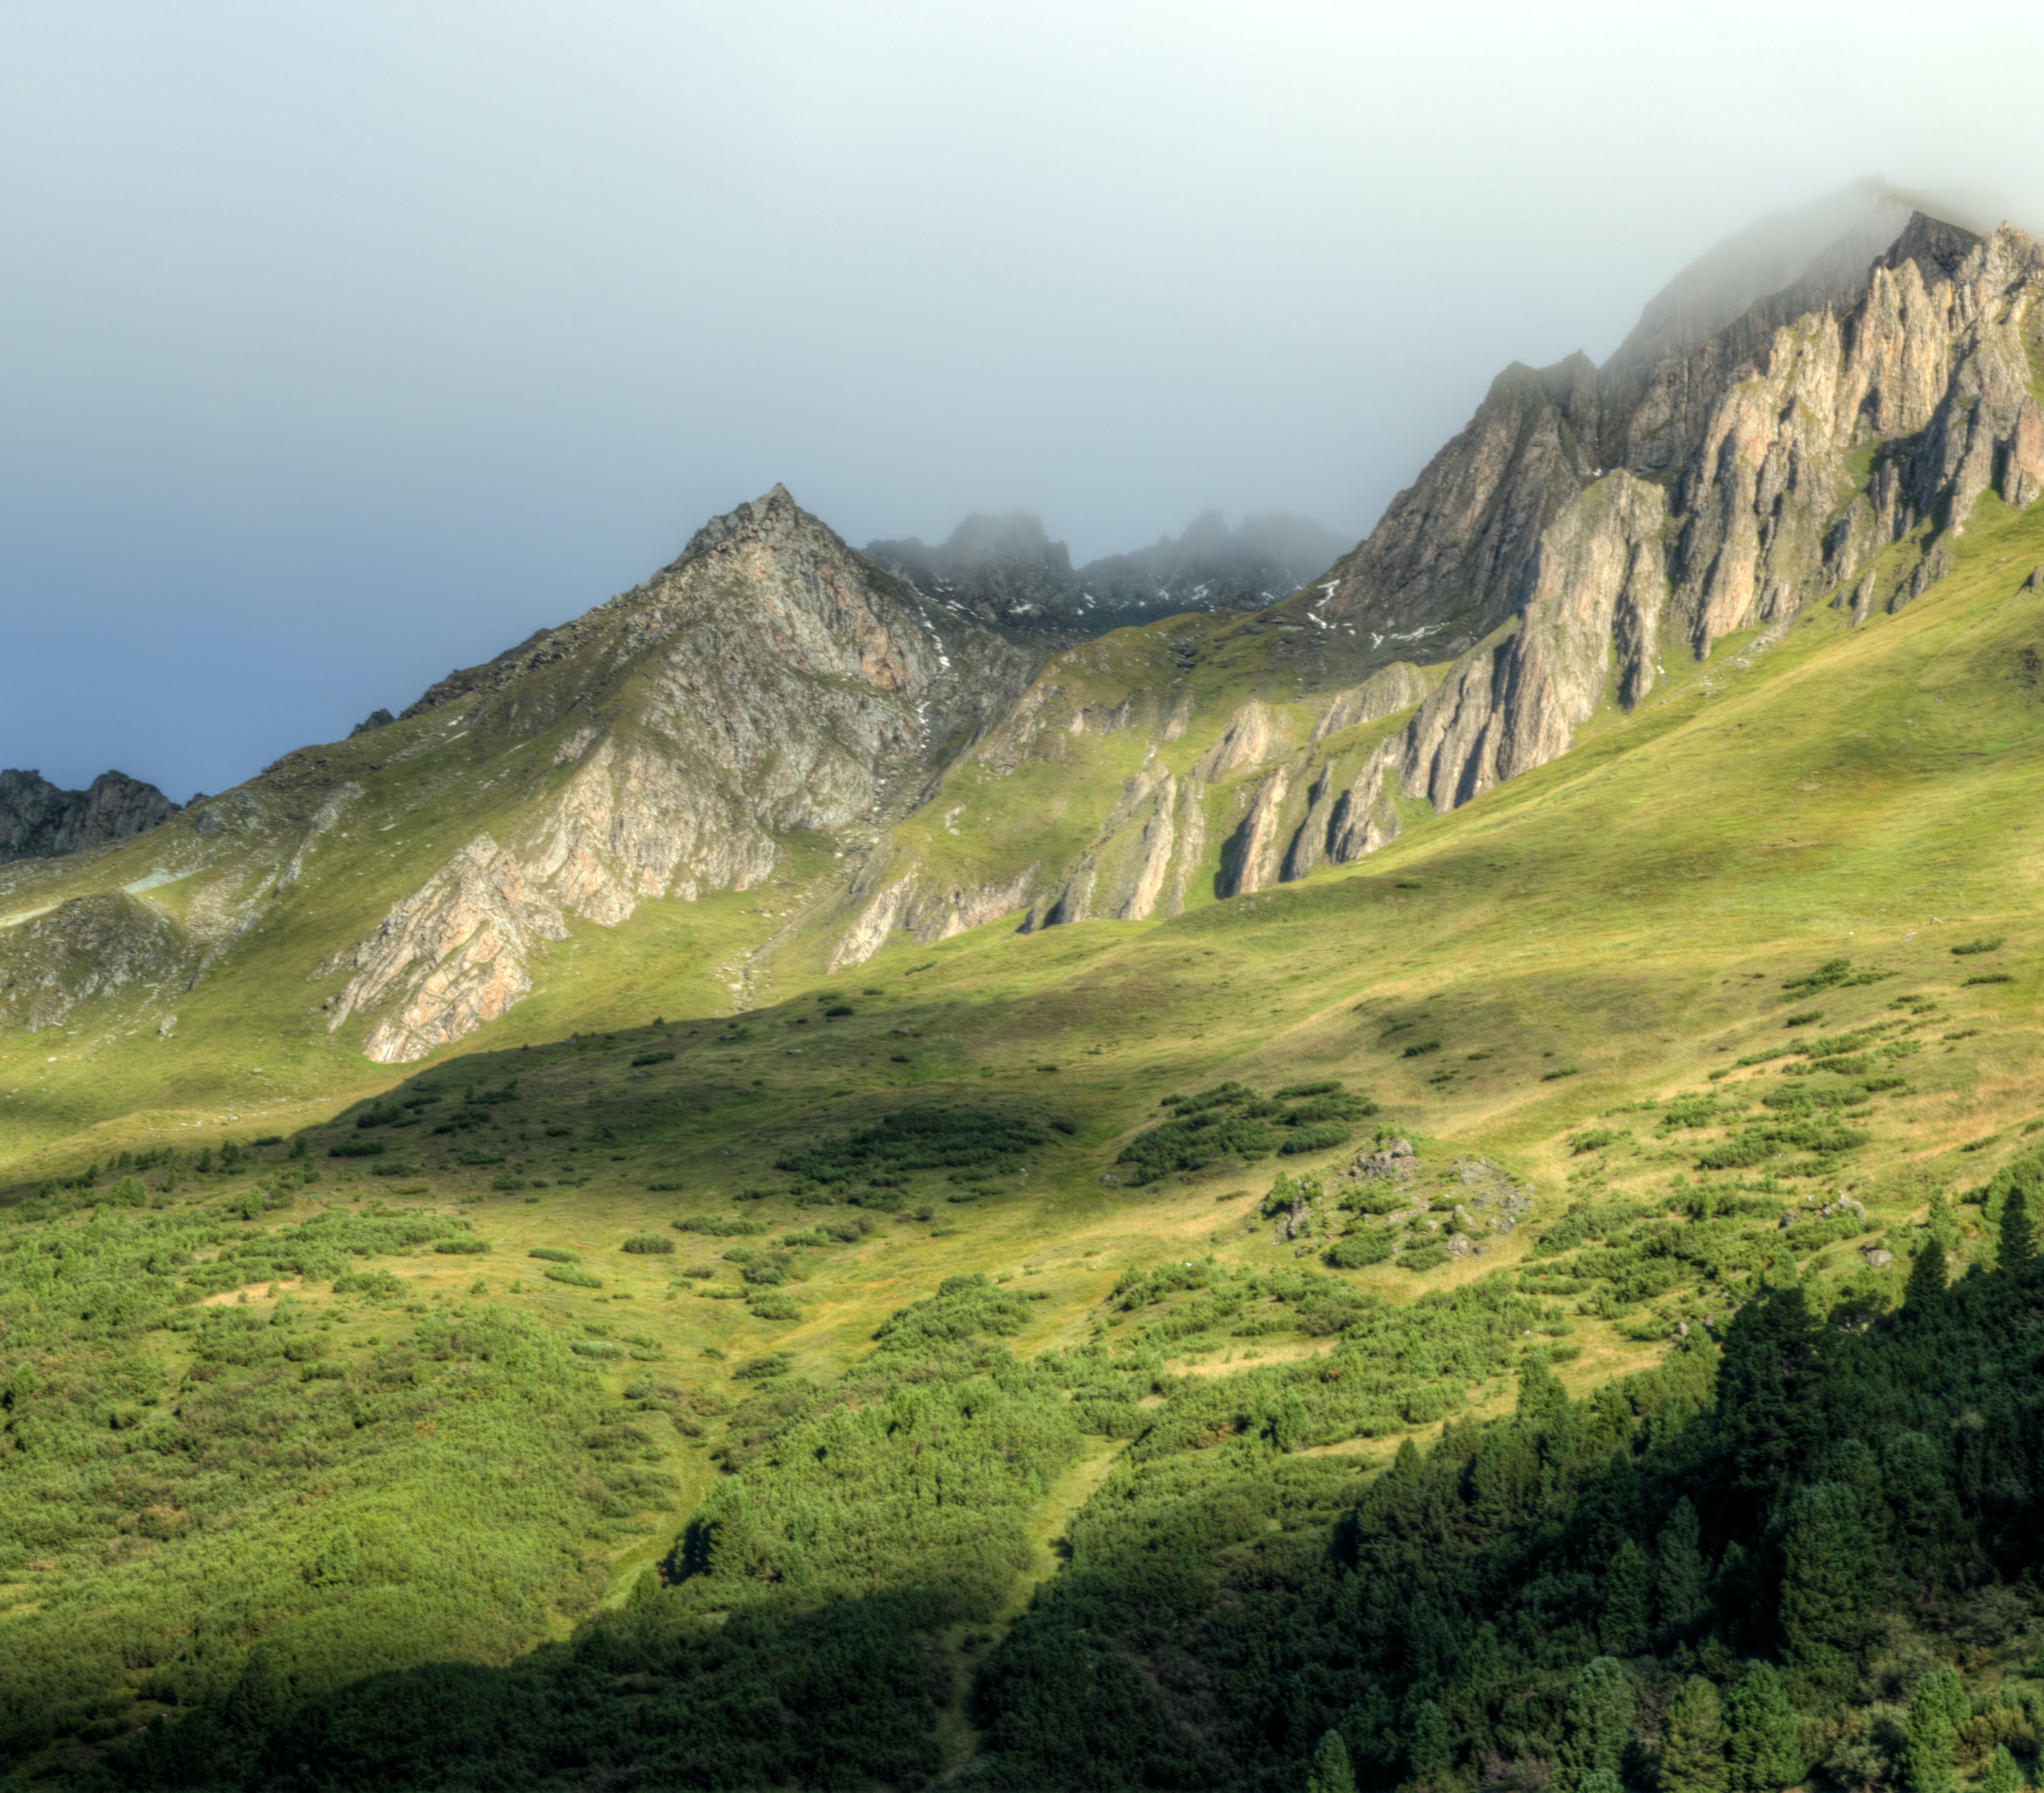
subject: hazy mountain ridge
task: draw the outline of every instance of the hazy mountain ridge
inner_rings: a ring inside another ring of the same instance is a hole
[[[1324,593],[1280,607],[1327,631],[1335,668],[1442,647],[1460,656],[1409,735],[1399,775],[1404,793],[1446,808],[1564,751],[1608,689],[1628,708],[1652,688],[1667,651],[1704,656],[1723,635],[1782,622],[1811,602],[1849,605],[1856,618],[1919,595],[1949,559],[1941,539],[1961,532],[1984,493],[2025,509],[2044,487],[2044,417],[2037,399],[2044,255],[2025,234],[2004,226],[1984,239],[1916,213],[1835,309],[1837,253],[1819,258],[1818,308],[1782,316],[1814,289],[1808,281],[1762,301],[1696,347],[1642,372],[1636,346],[1600,371],[1579,355],[1546,370],[1507,369],[1466,429],[1436,456],[1364,543],[1337,564]]]
[[[916,538],[870,542],[866,553],[926,595],[990,628],[1029,644],[1062,646],[1179,611],[1254,611],[1278,602],[1330,563],[1347,543],[1312,520],[1278,513],[1247,516],[1231,532],[1218,510],[1198,516],[1178,538],[1163,537],[1149,548],[1105,556],[1074,570],[1066,544],[1050,540],[1039,519],[1024,513],[969,516],[943,543],[930,547]]]
[[[1562,754],[1602,706],[1631,709],[1664,678],[1666,660],[1831,601],[1858,621],[1921,595],[1984,494],[2020,510],[2044,490],[2044,420],[2035,395],[2044,259],[2028,237],[2005,228],[1984,239],[1919,214],[1850,282],[1841,258],[1886,218],[1885,197],[1838,245],[1813,253],[1790,292],[1858,293],[1781,323],[1779,294],[1641,374],[1637,341],[1602,373],[1579,355],[1547,370],[1513,367],[1369,536],[1311,589],[1243,616],[1215,597],[1216,568],[1266,566],[1312,544],[1313,525],[1203,519],[1176,541],[1075,572],[1035,518],[972,519],[940,550],[882,543],[901,574],[851,549],[780,489],[706,526],[647,583],[434,685],[395,721],[328,748],[300,750],[153,839],[144,876],[17,870],[4,887],[18,916],[207,867],[205,900],[185,899],[143,951],[109,962],[216,974],[279,902],[327,931],[302,973],[344,980],[325,996],[322,1020],[379,1062],[408,1062],[496,1019],[533,992],[578,922],[616,929],[646,902],[780,888],[763,929],[717,975],[741,1006],[782,967],[855,966],[901,931],[928,943],[1009,916],[1025,931],[1091,918],[1143,921],[1350,862],[1398,837],[1416,804],[1447,811]],[[1103,632],[1085,582],[1104,566],[1109,593],[1193,579],[1212,606]],[[323,885],[319,869],[339,835],[397,830],[381,906],[363,915],[371,882]],[[75,989],[56,926],[9,943],[24,989]],[[1681,309],[1639,342],[1684,343],[1701,313]],[[440,821],[431,854],[416,843],[422,805]]]

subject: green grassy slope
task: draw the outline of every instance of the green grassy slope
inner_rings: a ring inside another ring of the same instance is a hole
[[[1365,864],[1151,923],[1089,923],[1020,936],[999,923],[931,947],[897,938],[868,965],[828,980],[788,950],[779,1000],[731,1020],[728,967],[771,939],[803,900],[802,862],[783,891],[644,908],[619,930],[578,931],[545,986],[480,1040],[440,1053],[402,1086],[440,1096],[417,1127],[356,1128],[368,1100],[399,1084],[328,1035],[294,953],[291,899],[253,935],[250,973],[179,994],[175,1045],[98,1024],[8,1042],[0,1076],[17,1262],[69,1261],[90,1228],[177,1319],[182,1264],[144,1271],[152,1229],[179,1227],[225,1306],[322,1333],[350,1399],[467,1376],[490,1344],[433,1356],[433,1329],[491,1327],[535,1340],[525,1376],[629,1422],[642,1482],[576,1481],[601,1419],[556,1429],[551,1513],[578,1542],[546,1570],[509,1568],[486,1600],[450,1568],[447,1610],[490,1616],[439,1649],[501,1657],[628,1591],[732,1461],[775,1422],[749,1392],[793,1375],[820,1388],[862,1365],[884,1317],[965,1273],[1032,1296],[1004,1338],[1017,1360],[1133,1342],[1124,1367],[1196,1437],[1260,1402],[1297,1402],[1285,1446],[1358,1468],[1452,1413],[1496,1411],[1522,1345],[1398,1376],[1350,1402],[1318,1365],[1406,1360],[1371,1332],[1421,1292],[1529,1300],[1577,1387],[1656,1361],[1672,1331],[1716,1319],[1790,1265],[1851,1300],[1890,1301],[1934,1192],[1977,1184],[2033,1142],[2042,956],[2031,793],[2044,727],[2044,607],[2015,588],[2044,555],[2044,512],[2011,517],[1984,505],[1955,571],[1900,615],[1855,631],[1818,612],[1764,654],[1730,641],[1704,666],[1679,666],[1635,714],[1601,714],[1568,757],[1408,833]],[[144,1648],[119,1636],[53,1667],[81,1601],[112,1611],[179,1578],[203,1536],[136,1516],[179,1500],[175,1464],[94,1484],[78,1520],[0,1554],[0,1600],[45,1733],[117,1730],[163,1699],[229,1685],[327,1535],[272,1526],[259,1503],[362,1502],[361,1537],[384,1534],[394,1488],[431,1503],[425,1464],[334,1471],[312,1449],[269,1459],[255,1506],[206,1510],[286,1538],[270,1590]],[[182,1423],[182,1390],[260,1382],[273,1428],[328,1388],[275,1352],[239,1364],[175,1324],[118,1336],[67,1315],[64,1284],[16,1277],[8,1325],[33,1345],[37,1389],[72,1391],[49,1436],[84,1466]],[[1378,1108],[1342,1145],[1248,1163],[1227,1159],[1137,1185],[1119,1156],[1171,1096],[1228,1080],[1258,1091],[1335,1079]],[[1477,1160],[1535,1192],[1521,1223],[1466,1257],[1429,1260],[1430,1234],[1361,1269],[1321,1261],[1347,1226],[1346,1169],[1380,1127],[1418,1143],[1421,1195],[1450,1209]],[[861,1207],[776,1161],[914,1106],[1020,1119],[1042,1137],[974,1184],[924,1169]],[[323,1217],[340,1227],[383,1197],[421,1226],[464,1225],[486,1254],[389,1246],[359,1260],[398,1280],[353,1295],[246,1243]],[[303,903],[345,898],[367,928],[406,886],[378,831],[336,831],[315,852]],[[483,813],[429,755],[359,777],[440,853],[457,846]],[[749,1281],[726,1252],[863,1218],[870,1231],[792,1246],[781,1283]],[[1278,1173],[1320,1176],[1327,1199],[1284,1240],[1258,1209]],[[269,1134],[309,1141],[201,1172],[194,1153]],[[140,1170],[140,1207],[112,1201],[120,1154],[173,1153]],[[571,1250],[600,1287],[547,1280],[534,1246]],[[757,1235],[675,1231],[703,1213],[759,1222]],[[1961,1209],[1960,1255],[1991,1256],[1984,1215]],[[1016,1523],[1059,1495],[1063,1466],[1037,1479]],[[337,1581],[321,1622],[345,1635],[351,1597]],[[1199,1266],[1195,1277],[1122,1286],[1125,1271]],[[1208,1395],[1248,1375],[1274,1378],[1254,1400]],[[624,1253],[637,1233],[672,1240],[673,1254]],[[378,1158],[328,1156],[356,1138],[386,1146]],[[732,1370],[785,1353],[763,1382]]]

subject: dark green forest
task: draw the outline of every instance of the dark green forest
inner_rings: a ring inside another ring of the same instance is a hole
[[[1999,1228],[1999,1262],[1947,1284],[1945,1240],[1927,1234],[1892,1312],[1782,1273],[1710,1336],[1698,1327],[1656,1369],[1573,1402],[1526,1339],[1542,1310],[1502,1277],[1350,1317],[1332,1355],[1222,1378],[1165,1378],[1141,1338],[1020,1360],[1005,1345],[1028,1311],[1005,1288],[964,1277],[895,1315],[842,1381],[816,1387],[772,1357],[742,1367],[718,1491],[627,1605],[501,1668],[435,1661],[332,1684],[259,1646],[235,1674],[109,1749],[86,1783],[105,1788],[912,1787],[940,1775],[986,1788],[1508,1789],[1513,1793],[1761,1793],[1800,1784],[1945,1793],[1961,1778],[2011,1793],[2034,1772],[2044,1717],[2039,1643],[2044,1289],[2031,1230],[2038,1168],[2028,1161],[1981,1194]],[[1517,1370],[1516,1414],[1489,1423],[1452,1419],[1431,1449],[1406,1441],[1381,1473],[1308,1447],[1375,1403],[1391,1429],[1449,1361],[1458,1380]],[[1069,1557],[1009,1623],[1002,1592],[1027,1557],[1028,1505],[1097,1438],[1128,1442],[1069,1530]],[[1255,1307],[1325,1299],[1313,1272],[1284,1289],[1207,1271],[1195,1299]]]

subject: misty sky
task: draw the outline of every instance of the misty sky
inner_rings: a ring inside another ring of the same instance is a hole
[[[1175,533],[1201,509],[1297,510],[1359,536],[1511,360],[1609,353],[1647,298],[1685,261],[1756,215],[1876,171],[1908,186],[1984,188],[2018,221],[2044,219],[2036,93],[2044,29],[2034,10],[1854,6],[1380,7],[1301,4],[611,3],[0,0],[0,760],[76,785],[114,765],[182,797],[219,789],[622,589],[674,555],[701,520],[780,481],[847,538],[945,534],[970,509],[1034,509],[1082,559]]]

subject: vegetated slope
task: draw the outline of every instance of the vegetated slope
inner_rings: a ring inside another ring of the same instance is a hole
[[[2036,671],[2044,520],[1987,504],[1938,587],[1870,627],[1817,610],[1764,654],[1742,643],[1594,723],[1571,755],[1406,832],[1370,862],[1152,923],[902,942],[797,1002],[438,1062],[290,1142],[108,1130],[94,1165],[17,1192],[8,1227],[7,1735],[67,1775],[152,1714],[163,1724],[95,1770],[135,1783],[251,1783],[312,1760],[335,1785],[573,1784],[591,1776],[703,1785],[949,1774],[1021,1785],[1298,1785],[1331,1729],[1372,1780],[1612,1772],[1654,1781],[1680,1697],[1709,1785],[1712,1697],[1736,1739],[1774,1697],[1746,1659],[1774,1658],[1811,1726],[1741,1785],[1788,1785],[1813,1760],[1842,1786],[1899,1775],[1904,1719],[1883,1711],[1948,1655],[1968,1677],[1965,1715],[1934,1680],[1916,1724],[1946,1752],[2027,1745],[2030,1613],[2015,1522],[2034,1511],[2030,1297],[1967,1281],[1925,1392],[1902,1287],[1912,1263],[1995,1265],[2035,1110],[2036,856],[2022,843],[2043,715]],[[473,1567],[493,1490],[436,1499],[446,1430],[540,1488],[492,1580]],[[1070,1526],[1073,1556],[1017,1620],[1034,1512],[1116,1453]],[[1834,1559],[1789,1544],[1805,1511],[1838,1526],[1851,1596],[1810,1628],[1788,1591]],[[1831,1481],[1851,1487],[1862,1530],[1928,1524],[1934,1542],[1870,1581]],[[1523,1427],[1453,1432],[1431,1462],[1372,1480],[1400,1439],[1509,1409],[1531,1379]],[[1754,1411],[1712,1403],[1709,1338],[1740,1362],[1792,1379]],[[1653,1379],[1563,1415],[1527,1353],[1588,1393],[1674,1350]],[[478,1666],[586,1617],[606,1568],[619,1610],[507,1672]],[[211,1469],[218,1437],[259,1440],[231,1488]],[[1761,1290],[1793,1282],[1824,1323],[1815,1334]],[[202,1572],[215,1551],[246,1553],[246,1584]],[[1745,1469],[1748,1425],[1775,1454]]]

